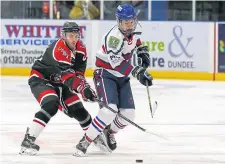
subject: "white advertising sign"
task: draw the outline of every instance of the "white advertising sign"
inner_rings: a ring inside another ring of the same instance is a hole
[[[210,55],[214,55],[210,52],[213,48],[213,44],[210,43],[212,39],[210,33],[210,26],[213,25],[209,23],[177,22],[154,22],[146,21],[144,22],[140,22],[141,28],[138,24],[138,29],[142,31],[141,39],[144,45],[148,46],[150,52],[151,58],[151,64],[150,69],[155,70],[181,71],[190,71],[207,72],[209,69]],[[117,22],[101,22],[99,26],[101,31],[100,35],[103,36],[105,32],[111,29]]]
[[[141,28],[138,24],[138,30],[142,31],[141,39],[144,45],[148,46],[150,53],[151,63],[150,70],[156,70],[181,71],[186,71],[207,72],[209,69],[213,46],[212,42],[213,40],[212,29],[213,23],[185,22],[154,22],[147,21],[143,22],[140,22]],[[11,20],[3,19],[1,25],[1,67],[29,67],[34,63],[35,59],[43,53],[49,44],[60,37],[61,33],[61,28],[65,20]],[[86,44],[88,55],[88,67],[93,69],[95,58],[95,54],[100,47],[102,36],[110,30],[117,22],[115,21],[91,21],[86,20],[82,21],[76,21],[81,27],[81,40]]]
[[[30,67],[34,62],[37,57],[43,54],[47,46],[54,41],[58,39],[61,35],[61,28],[65,20],[12,20],[2,19],[1,22],[1,67]],[[75,21],[80,25],[81,35],[81,39],[87,47],[88,53],[92,51],[91,38],[92,34],[91,30],[92,30],[91,22],[85,21]],[[88,61],[88,65],[91,66],[91,57]]]

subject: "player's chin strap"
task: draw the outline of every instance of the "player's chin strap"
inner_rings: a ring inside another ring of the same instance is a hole
[[[98,99],[95,99],[96,103],[97,102],[102,106],[110,110],[111,112],[116,113],[122,118],[137,128],[143,131],[144,132],[154,135],[165,140],[169,140],[168,139],[162,136],[152,132],[147,129],[144,128],[135,123],[126,117],[124,116],[119,112],[118,112],[106,104],[102,102]]]
[[[151,99],[151,98],[149,90],[148,82],[146,80],[146,87],[148,98],[149,105],[152,118],[153,118],[155,112],[158,106],[158,104],[156,100],[152,106]]]

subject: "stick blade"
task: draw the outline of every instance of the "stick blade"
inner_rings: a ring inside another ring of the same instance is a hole
[[[151,131],[147,129],[146,128],[145,132],[152,135],[157,136],[157,137],[168,141],[169,139],[159,134],[154,133]]]
[[[153,104],[152,109],[152,115],[154,116],[156,110],[158,106],[158,102],[156,100]]]

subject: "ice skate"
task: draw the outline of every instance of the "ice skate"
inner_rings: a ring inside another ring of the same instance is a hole
[[[92,142],[89,142],[86,138],[86,136],[83,136],[83,137],[80,141],[76,146],[76,149],[74,154],[72,155],[79,157],[81,156],[85,156],[87,149],[91,143]]]
[[[107,152],[111,152],[111,150],[109,151],[109,149],[106,143],[106,137],[104,133],[102,131],[93,141],[93,142],[95,145],[95,146],[99,148],[101,152]]]
[[[117,144],[115,138],[115,137],[110,128],[110,126],[107,126],[103,131],[104,135],[103,136],[103,140],[108,149],[108,151],[112,152],[114,150],[117,148]]]
[[[19,154],[24,155],[36,155],[40,148],[39,146],[34,143],[36,139],[36,138],[29,135],[29,129],[28,127],[24,138],[24,139],[21,144],[21,149],[19,153]]]

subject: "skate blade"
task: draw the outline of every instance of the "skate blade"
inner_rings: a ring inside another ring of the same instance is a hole
[[[108,153],[112,153],[112,151],[109,147],[107,143],[107,139],[106,139],[105,135],[101,135],[104,143],[104,147],[103,145],[99,146],[104,150],[110,152]]]
[[[78,157],[82,157],[86,156],[83,152],[77,149],[76,149],[74,154],[72,155]]]
[[[109,149],[110,148],[106,148],[108,147],[106,146],[101,143],[97,143],[99,142],[95,143],[94,143],[97,148],[102,152],[107,153],[111,153]],[[105,144],[105,143],[104,142],[104,144]]]
[[[34,149],[30,148],[21,147],[21,149],[19,153],[21,155],[32,155],[30,156],[36,155],[38,151]]]

